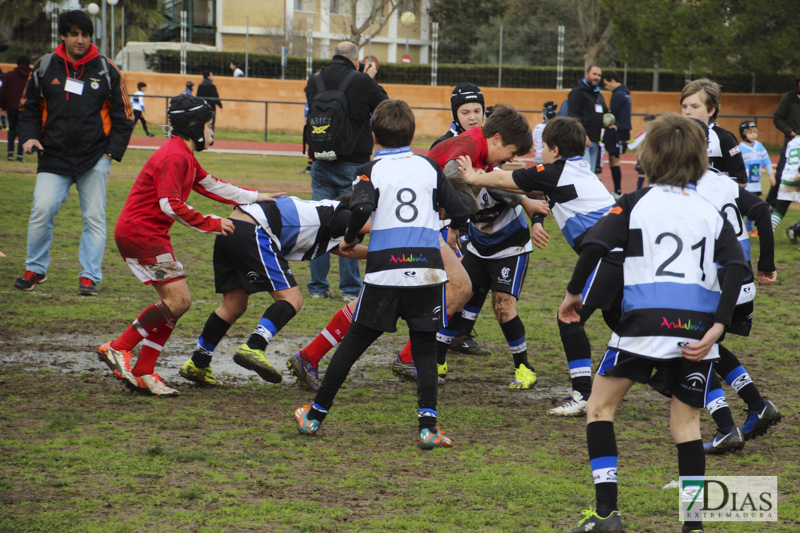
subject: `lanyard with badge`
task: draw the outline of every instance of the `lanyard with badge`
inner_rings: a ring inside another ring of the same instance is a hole
[[[79,96],[82,95],[84,87],[84,82],[80,80],[85,70],[85,65],[82,65],[81,75],[77,75],[77,68],[76,71],[76,78],[69,77],[69,66],[65,58],[65,65],[67,73],[67,77],[64,89],[67,94],[67,100],[69,100],[69,93],[75,94]]]

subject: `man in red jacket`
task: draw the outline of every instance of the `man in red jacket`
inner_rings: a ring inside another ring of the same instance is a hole
[[[53,54],[44,55],[35,65],[20,103],[19,136],[26,153],[39,152],[37,178],[28,230],[28,246],[25,274],[15,280],[14,288],[28,290],[47,280],[54,219],[74,182],[79,193],[83,224],[79,256],[82,269],[79,275],[79,295],[97,295],[97,285],[102,279],[101,268],[106,239],[106,188],[111,159],[121,160],[128,144],[133,127],[133,116],[126,87],[119,70],[113,63],[101,55],[91,41],[93,26],[88,15],[79,10],[64,11],[59,15],[58,26],[62,41]]]
[[[17,136],[17,127],[19,116],[19,103],[27,80],[31,71],[29,58],[26,56],[20,56],[17,60],[17,64],[16,68],[7,73],[3,79],[2,87],[0,87],[0,110],[4,110],[8,117],[8,161],[14,161],[14,147]],[[17,153],[16,159],[21,162],[23,158],[22,142],[18,142]]]

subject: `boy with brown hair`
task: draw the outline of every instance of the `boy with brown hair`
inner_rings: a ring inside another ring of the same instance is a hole
[[[408,104],[400,100],[385,100],[377,106],[372,117],[372,131],[377,149],[373,161],[359,167],[351,201],[351,217],[340,250],[346,251],[355,245],[358,232],[367,221],[372,220],[363,288],[350,327],[332,358],[324,379],[312,405],[299,407],[294,414],[300,434],[315,435],[332,405],[334,398],[356,360],[382,333],[395,331],[397,319],[403,317],[408,324],[417,371],[419,446],[425,449],[452,446],[451,442],[437,426],[437,409],[436,331],[446,325],[445,272],[439,247],[439,207],[444,208],[450,216],[453,239],[457,239],[457,229],[470,213],[434,161],[426,157],[414,155],[410,148],[415,128],[414,116]]]
[[[696,185],[707,168],[706,141],[699,126],[676,114],[668,114],[650,124],[640,161],[652,186],[621,197],[615,206],[588,233],[558,314],[560,323],[580,322],[581,293],[597,260],[616,248],[624,249],[624,311],[615,329],[594,381],[588,406],[586,431],[588,451],[596,495],[596,509],[584,510],[584,519],[569,532],[624,530],[617,502],[618,454],[614,426],[615,411],[634,382],[645,383],[670,399],[670,430],[677,449],[679,477],[705,475],[705,457],[699,423],[699,409],[703,406],[714,361],[719,357],[717,341],[730,323],[745,269],[745,260],[732,228],[716,208],[698,193]],[[687,518],[681,530],[685,533],[703,533],[702,521]],[[717,264],[727,269],[723,281],[717,277]]]
[[[703,78],[687,83],[681,92],[680,99],[682,114],[690,118],[696,118],[708,126],[708,145],[707,150],[709,166],[725,173],[744,187],[747,182],[747,175],[739,144],[735,137],[731,132],[720,127],[715,121],[719,113],[721,98],[721,85],[707,78]]]
[[[491,287],[494,312],[513,357],[514,378],[510,385],[511,389],[529,389],[537,382],[536,374],[527,357],[526,334],[524,325],[517,312],[516,302],[520,295],[528,264],[528,254],[532,251],[531,234],[525,215],[534,223],[541,222],[540,215],[549,211],[543,202],[538,202],[518,194],[510,195],[501,191],[469,186],[463,183],[456,160],[460,157],[469,157],[475,167],[488,171],[530,150],[533,138],[527,119],[509,105],[498,104],[482,127],[476,127],[434,147],[429,155],[445,169],[445,174],[461,193],[474,204],[469,226],[469,239],[461,261],[474,287]],[[438,359],[440,376],[447,373],[446,353],[458,331],[463,316],[456,314],[449,326],[438,333],[439,348]],[[478,309],[484,297],[480,292],[467,304]]]
[[[572,117],[556,117],[549,122],[543,133],[543,165],[512,171],[495,171],[477,175],[468,158],[459,158],[459,168],[468,184],[482,186],[546,197],[558,224],[568,243],[579,253],[586,233],[614,204],[613,198],[582,156],[585,150],[585,131],[580,122]],[[601,308],[606,322],[612,329],[618,316],[621,257],[613,253],[598,263],[591,282],[584,289],[584,305],[580,312],[581,320],[575,323],[558,322],[562,341],[567,359],[573,391],[563,404],[550,410],[549,414],[560,416],[578,416],[583,413],[591,390],[591,347],[583,325],[597,308]]]

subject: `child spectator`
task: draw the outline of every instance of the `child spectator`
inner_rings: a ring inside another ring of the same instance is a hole
[[[145,134],[149,137],[154,137],[154,134],[148,132],[147,123],[144,117],[145,109],[144,99],[145,93],[142,91],[148,86],[143,82],[139,82],[137,85],[137,90],[131,98],[131,106],[133,110],[134,118],[133,127],[136,127],[137,122],[141,121]]]
[[[677,448],[679,476],[705,476],[705,458],[699,424],[699,408],[703,406],[713,361],[719,357],[717,341],[730,323],[745,269],[745,261],[731,225],[698,193],[695,186],[708,167],[707,143],[700,128],[685,118],[670,113],[651,123],[641,156],[642,165],[653,186],[621,197],[617,204],[588,233],[559,312],[559,320],[568,323],[580,322],[581,292],[598,259],[618,247],[625,250],[623,312],[596,375],[587,409],[587,444],[596,496],[597,509],[584,511],[584,518],[571,532],[624,530],[617,502],[618,456],[613,415],[634,382],[647,383],[671,400],[670,430]],[[685,521],[683,533],[702,531],[702,521]],[[727,269],[723,280],[717,280],[717,264]]]
[[[760,197],[762,195],[761,172],[762,166],[767,174],[771,185],[775,185],[775,179],[772,169],[772,164],[768,154],[764,146],[757,140],[758,136],[758,128],[754,121],[751,120],[742,122],[739,126],[739,130],[742,141],[739,145],[747,174],[748,182],[745,188],[748,192]],[[753,221],[748,217],[746,223],[746,228],[750,237],[758,237],[758,232],[753,229]]]
[[[98,348],[99,359],[110,367],[116,376],[133,390],[159,395],[175,396],[179,392],[167,386],[153,368],[178,319],[190,308],[191,297],[182,264],[175,259],[168,232],[175,221],[202,232],[231,235],[235,224],[229,219],[202,215],[185,203],[191,190],[220,202],[230,204],[248,204],[272,199],[272,195],[237,187],[217,179],[203,170],[193,154],[213,144],[212,118],[213,112],[206,102],[196,97],[180,95],[170,101],[168,114],[173,136],[150,157],[134,183],[115,227],[115,241],[123,258],[140,281],[155,288],[160,300],[143,311],[119,338],[104,344]],[[132,349],[145,340],[135,366],[131,369]]]
[[[275,200],[237,206],[229,217],[237,230],[230,236],[216,236],[213,261],[216,291],[223,294],[223,302],[209,317],[198,340],[196,350],[180,369],[180,375],[189,380],[206,385],[219,385],[211,368],[211,359],[216,347],[228,330],[245,311],[251,294],[267,291],[275,302],[267,308],[257,326],[247,341],[234,353],[234,362],[257,373],[267,381],[275,383],[282,381],[281,373],[266,359],[265,350],[271,340],[301,309],[304,300],[287,261],[309,261],[321,253],[328,252],[366,259],[366,247],[357,246],[345,253],[338,250],[350,217],[349,204],[350,195],[336,200],[309,201],[283,195]],[[307,371],[307,366],[295,356],[289,363],[290,370],[293,363],[299,365],[298,372]]]
[[[469,213],[439,167],[427,157],[414,155],[409,146],[415,131],[414,114],[404,101],[390,99],[379,103],[372,116],[372,129],[377,150],[372,161],[359,167],[351,201],[352,214],[340,250],[347,250],[355,245],[357,233],[371,216],[372,224],[363,289],[350,327],[331,360],[322,384],[311,406],[299,407],[295,413],[299,433],[306,435],[315,434],[331,408],[335,396],[356,360],[384,332],[396,331],[396,320],[401,316],[408,324],[417,371],[419,444],[422,448],[447,447],[453,444],[437,426],[436,331],[446,325],[444,286],[447,280],[439,250],[439,225],[438,210],[441,206],[449,213],[454,236]]]

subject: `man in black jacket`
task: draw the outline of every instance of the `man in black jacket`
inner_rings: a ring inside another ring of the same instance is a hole
[[[357,69],[361,71],[345,90],[347,109],[354,136],[351,154],[332,161],[314,160],[311,169],[312,199],[316,201],[335,198],[343,194],[351,193],[356,170],[360,165],[369,161],[374,146],[370,126],[371,114],[380,102],[388,98],[384,89],[374,81],[377,70],[374,63],[359,64],[358,47],[352,42],[345,41],[337,44],[332,61],[316,75],[321,77],[327,91],[337,89],[345,76]],[[358,297],[362,284],[357,260],[339,257],[340,288],[344,300],[348,302]],[[329,298],[329,283],[326,278],[330,265],[330,254],[324,254],[310,262],[311,281],[307,285],[312,298]],[[317,92],[313,76],[308,82],[305,92],[310,105]]]
[[[591,65],[585,70],[585,75],[570,92],[568,99],[568,110],[569,116],[574,117],[580,120],[586,132],[586,149],[583,159],[587,161],[592,171],[596,168],[600,152],[599,145],[601,138],[601,131],[603,127],[603,114],[608,111],[604,98],[600,92],[600,85],[602,74],[600,67],[596,65]]]
[[[221,110],[223,106],[217,89],[213,82],[213,74],[209,71],[203,71],[203,80],[197,90],[196,96],[204,99],[211,107],[215,114],[212,120],[212,130],[215,126],[215,119],[217,111],[217,107]]]
[[[36,184],[28,230],[26,272],[13,283],[16,289],[30,290],[37,284],[47,280],[54,219],[74,182],[78,190],[84,223],[79,254],[82,270],[79,275],[79,295],[97,295],[97,285],[102,279],[101,269],[106,239],[106,188],[111,159],[121,160],[126,149],[133,129],[133,115],[124,81],[116,66],[100,54],[92,42],[93,26],[89,16],[76,9],[59,14],[58,27],[62,41],[53,54],[46,55],[35,64],[20,103],[19,134],[25,153],[39,152]]]

